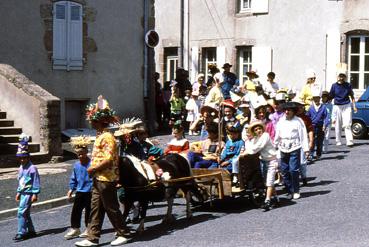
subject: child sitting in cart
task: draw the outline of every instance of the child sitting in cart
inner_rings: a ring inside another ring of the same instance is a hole
[[[184,129],[182,125],[182,121],[178,120],[177,120],[174,125],[172,129],[172,134],[174,138],[167,144],[167,147],[164,152],[165,155],[172,153],[182,153],[188,151],[189,147],[189,142],[184,136]]]
[[[237,178],[238,170],[238,159],[241,152],[243,151],[244,147],[244,142],[241,137],[241,130],[238,126],[228,125],[226,127],[227,134],[229,138],[226,143],[225,147],[222,152],[221,155],[219,163],[221,168],[226,169],[230,172],[232,173],[233,180],[232,183],[236,186],[238,182]]]
[[[207,140],[191,143],[190,150],[188,154],[188,159],[192,168],[216,168],[219,166],[218,161],[219,155],[221,151],[224,146],[224,142],[222,140],[219,144],[218,131],[218,127],[217,123],[211,122],[207,128],[208,136]]]
[[[245,143],[245,151],[240,156],[260,153],[260,159],[262,167],[263,178],[264,178],[267,189],[266,197],[265,202],[263,206],[264,211],[268,211],[274,206],[272,202],[272,198],[273,194],[276,197],[274,186],[275,177],[278,167],[277,152],[273,145],[272,141],[269,135],[265,130],[265,125],[260,121],[255,121],[251,123],[248,129],[249,133],[249,139]],[[275,198],[277,201],[279,199]]]

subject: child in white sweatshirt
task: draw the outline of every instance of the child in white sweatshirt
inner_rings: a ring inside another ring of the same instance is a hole
[[[277,152],[273,145],[273,144],[269,135],[265,130],[264,124],[260,121],[255,121],[250,124],[248,128],[249,134],[249,138],[245,144],[245,151],[243,155],[260,153],[260,158],[262,165],[263,176],[267,187],[267,190],[265,202],[262,208],[266,211],[270,210],[274,206],[271,199],[273,195],[277,196],[276,195],[274,187],[275,176],[277,171],[278,165],[278,161],[276,156]],[[278,198],[275,199],[278,200]]]

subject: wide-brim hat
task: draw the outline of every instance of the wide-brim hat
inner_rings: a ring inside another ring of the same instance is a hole
[[[328,96],[329,94],[329,92],[327,91],[322,91],[322,96]]]
[[[202,115],[206,112],[207,112],[211,115],[215,117],[216,116],[218,116],[218,110],[208,105],[204,105],[200,110],[200,112]]]
[[[265,126],[263,122],[259,121],[254,121],[250,123],[248,127],[248,131],[250,134],[254,134],[254,128],[258,126],[262,127],[263,131],[265,131]]]
[[[243,100],[239,106],[239,108],[249,108],[250,106],[250,102],[244,101]]]
[[[131,134],[138,130],[140,127],[144,125],[141,119],[135,118],[131,118],[133,119],[127,119],[122,121],[124,122],[120,125],[118,130],[114,132],[114,136],[118,137],[121,136]]]
[[[222,68],[229,67],[229,68],[233,66],[232,65],[228,63],[225,63]]]
[[[291,102],[287,102],[283,104],[282,103],[282,108],[283,110],[290,109],[294,109],[296,110],[302,106],[304,106],[304,104],[302,104],[299,102],[293,101],[289,101]]]
[[[245,75],[249,76],[247,77],[254,76],[254,78],[258,78],[260,76],[258,75],[256,70],[252,70],[245,73],[247,74]]]
[[[222,107],[228,107],[234,110],[235,111],[237,110],[235,106],[233,101],[229,99],[224,100],[221,104],[224,106]]]

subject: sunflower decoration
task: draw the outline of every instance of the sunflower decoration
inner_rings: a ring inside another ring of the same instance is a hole
[[[76,137],[72,137],[70,142],[73,148],[76,152],[78,152],[82,150],[87,149],[89,144],[91,143],[91,138],[88,136],[80,136]]]
[[[87,105],[86,110],[86,120],[91,121],[101,122],[109,124],[112,123],[118,123],[119,119],[115,111],[110,108],[109,105],[108,100],[104,99],[102,95],[99,95],[97,103]]]

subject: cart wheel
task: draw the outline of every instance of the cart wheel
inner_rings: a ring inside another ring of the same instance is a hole
[[[198,190],[196,191],[191,191],[191,198],[190,203],[194,206],[198,206],[204,204],[204,202],[208,200],[209,196],[208,190],[202,185],[198,185]]]
[[[263,205],[265,198],[265,190],[263,189],[256,189],[251,192],[250,197],[251,202],[255,207],[259,208]]]

